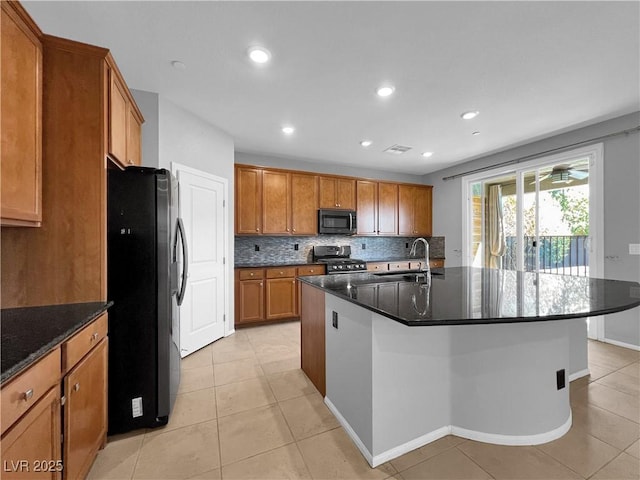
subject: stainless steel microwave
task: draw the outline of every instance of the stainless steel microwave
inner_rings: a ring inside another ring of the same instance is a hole
[[[321,234],[343,234],[352,235],[356,233],[357,229],[357,222],[356,211],[351,210],[320,209],[318,212],[318,232]]]

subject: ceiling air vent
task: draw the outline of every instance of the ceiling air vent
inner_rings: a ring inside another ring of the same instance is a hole
[[[396,144],[391,146],[384,150],[382,151],[385,153],[393,154],[395,155],[399,155],[404,153],[412,149],[412,147],[410,147]]]

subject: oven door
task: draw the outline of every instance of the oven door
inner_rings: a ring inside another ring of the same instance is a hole
[[[356,212],[352,210],[333,210],[321,209],[318,213],[319,224],[318,225],[318,230],[320,234],[347,234],[351,235],[356,233],[357,227],[357,223]]]

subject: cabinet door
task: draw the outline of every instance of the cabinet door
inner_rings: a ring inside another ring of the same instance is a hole
[[[354,179],[344,178],[339,178],[336,180],[337,200],[337,207],[343,209],[356,210],[356,182]]]
[[[398,185],[391,183],[384,183],[380,182],[378,185],[378,226],[377,230],[379,235],[398,235]]]
[[[2,446],[1,457],[3,469],[2,478],[6,480],[21,479],[59,479],[62,466],[60,452],[60,407],[59,386],[56,385],[37,403],[9,430],[2,437]],[[47,460],[52,463],[37,464],[44,467],[44,471],[34,471],[37,463]]]
[[[263,221],[262,234],[290,234],[290,207],[291,203],[290,188],[290,174],[282,172],[264,170],[262,174],[263,178],[263,198],[262,202],[263,210]]]
[[[237,301],[238,309],[236,321],[238,324],[255,322],[264,320],[264,288],[263,280],[244,280],[238,282],[236,293],[238,297]]]
[[[275,278],[266,280],[266,320],[275,319],[296,317],[296,282],[294,278]]]
[[[106,441],[107,417],[107,338],[105,338],[82,360],[75,367],[64,379],[64,388],[66,400],[64,408],[64,478],[69,480],[85,478],[99,449]]]
[[[415,234],[425,237],[430,237],[432,234],[432,187],[415,187],[416,192],[414,200],[414,218]]]
[[[113,71],[111,69],[110,74],[109,107],[109,154],[124,166],[126,163],[127,133],[127,126],[128,112],[127,97],[125,87],[120,82]]]
[[[41,159],[42,153],[42,48],[40,40],[24,21],[17,15],[16,10],[23,7],[7,2],[1,2],[1,31],[0,50],[1,72],[0,76],[2,96],[0,119],[2,130],[1,148],[2,156],[0,177],[1,181],[1,216],[3,225],[24,225],[39,226],[42,216]]]
[[[318,224],[318,176],[299,174],[291,174],[291,225],[292,229],[291,233],[295,235],[316,235]]]
[[[363,235],[373,235],[377,234],[377,183],[368,181],[357,181],[356,185],[357,199],[357,233]]]
[[[236,220],[235,225],[237,234],[258,234],[262,232],[262,170],[249,168],[240,167],[235,170],[235,204]]]
[[[127,130],[126,145],[127,165],[141,165],[141,124],[133,109],[129,107],[128,112]]]
[[[398,211],[399,213],[398,217],[399,235],[415,236],[417,232],[414,226],[414,201],[415,189],[413,186],[403,185],[399,185],[398,191],[399,205]]]
[[[338,208],[337,193],[337,182],[335,178],[331,177],[325,177],[319,176],[319,208],[328,209]]]

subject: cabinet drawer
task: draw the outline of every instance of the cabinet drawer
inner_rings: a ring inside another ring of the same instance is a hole
[[[61,355],[60,349],[56,348],[16,378],[3,387],[0,394],[1,408],[2,434],[9,427],[43,396],[51,387],[59,382],[61,373],[60,369]]]
[[[106,312],[90,324],[85,327],[62,345],[63,370],[65,373],[71,370],[79,360],[83,357],[104,338],[107,336],[108,323]]]
[[[410,268],[410,262],[391,262],[393,263],[389,263],[389,270],[409,270]]]
[[[306,266],[297,267],[297,276],[321,275],[325,275],[325,269],[324,265],[312,265]]]
[[[367,263],[367,271],[386,271],[390,268],[389,267],[388,263],[384,262],[374,262],[372,263]]]
[[[240,269],[239,272],[239,279],[242,280],[260,279],[264,278],[264,270],[262,269]]]
[[[284,278],[295,277],[296,273],[296,267],[289,267],[287,268],[271,268],[266,270],[266,278]]]

